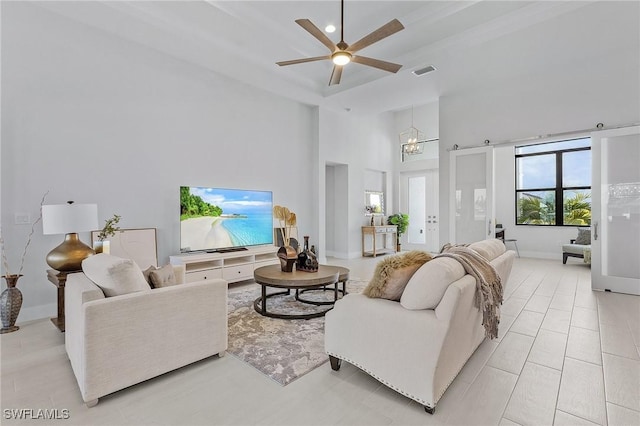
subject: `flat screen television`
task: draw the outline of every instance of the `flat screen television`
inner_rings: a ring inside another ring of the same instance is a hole
[[[221,251],[239,249],[249,246],[273,244],[273,204],[271,191],[248,190],[187,186],[180,186],[180,240],[181,252],[200,251]]]

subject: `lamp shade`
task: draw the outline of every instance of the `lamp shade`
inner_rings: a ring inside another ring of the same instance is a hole
[[[47,235],[54,234],[63,234],[92,231],[98,229],[98,219],[97,204],[83,204],[67,203],[69,204],[45,205],[42,206],[42,214],[43,234]]]

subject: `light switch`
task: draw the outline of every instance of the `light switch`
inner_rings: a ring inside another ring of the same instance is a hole
[[[27,225],[31,223],[30,214],[28,213],[15,213],[14,216],[14,223],[17,225]]]

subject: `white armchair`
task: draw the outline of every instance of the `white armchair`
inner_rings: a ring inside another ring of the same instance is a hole
[[[84,401],[90,407],[96,404],[100,397],[216,354],[223,356],[227,348],[227,281],[219,279],[184,284],[184,268],[178,265],[175,269],[178,285],[110,297],[106,297],[101,289],[83,273],[69,274],[65,289],[65,309],[66,323],[65,346]]]

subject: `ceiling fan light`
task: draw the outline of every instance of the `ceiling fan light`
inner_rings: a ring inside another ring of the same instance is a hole
[[[335,65],[342,66],[348,64],[351,60],[351,54],[345,51],[338,51],[332,55],[332,60]]]

